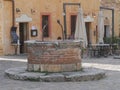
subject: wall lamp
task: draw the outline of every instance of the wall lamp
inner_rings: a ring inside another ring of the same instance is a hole
[[[93,12],[92,11],[92,15],[95,19],[96,16],[97,15]]]
[[[86,17],[88,14],[87,13],[83,13],[84,16]]]
[[[19,13],[22,11],[18,8],[16,8],[16,12]]]
[[[31,9],[31,13],[34,14],[36,11],[33,9]]]

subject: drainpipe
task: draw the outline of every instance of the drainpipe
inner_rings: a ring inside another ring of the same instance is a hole
[[[12,4],[12,26],[15,27],[15,10],[14,7],[15,9],[15,4],[14,0],[11,0]]]
[[[12,0],[12,25],[14,28],[15,24],[15,4],[14,0]]]
[[[17,27],[15,27],[15,2],[16,1],[12,0],[12,24],[11,31],[14,30],[15,30],[15,34],[16,32]],[[17,45],[14,46],[15,50],[15,55],[17,55],[17,51],[19,50],[17,50],[19,47],[19,43],[18,45],[19,41],[17,33],[15,36],[16,36],[17,42],[16,41]]]
[[[12,23],[11,30],[11,34],[13,41],[12,42],[17,44],[14,45],[15,51],[15,56],[17,54],[18,42],[18,34],[17,36],[16,31],[17,27],[15,27],[15,1],[13,0],[5,0],[7,1],[11,1],[12,3]]]

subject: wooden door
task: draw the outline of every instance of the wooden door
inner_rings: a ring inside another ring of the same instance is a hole
[[[19,32],[20,36],[19,34],[20,38],[19,36],[20,42],[20,53],[26,53],[27,51],[26,45],[25,45],[24,41],[28,40],[28,35],[29,37],[28,33],[29,35],[28,28],[28,23],[20,23],[19,26]]]

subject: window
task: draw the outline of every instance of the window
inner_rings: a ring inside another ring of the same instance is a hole
[[[43,37],[49,37],[49,22],[48,24],[49,20],[49,16],[47,15],[43,15],[42,18],[42,25],[43,33]]]

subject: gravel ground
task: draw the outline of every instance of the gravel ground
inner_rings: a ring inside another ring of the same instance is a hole
[[[120,90],[120,59],[113,59],[113,57],[112,56],[105,58],[84,58],[83,61],[82,65],[84,66],[88,66],[97,68],[102,69],[106,71],[107,77],[103,79],[95,81],[77,82],[45,82],[37,82],[23,81],[13,80],[6,77],[5,78],[4,71],[9,68],[20,67],[26,66],[27,62],[26,56],[1,56],[0,59],[0,90]]]

